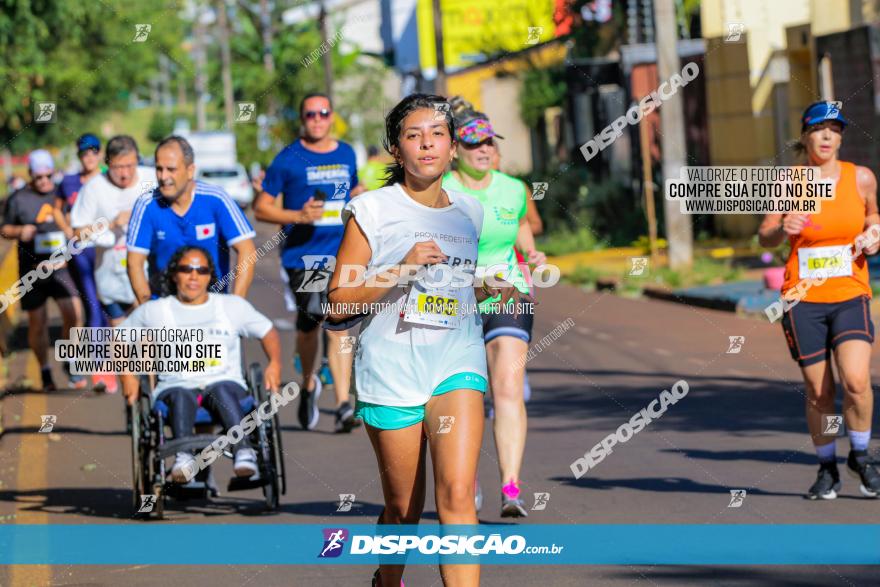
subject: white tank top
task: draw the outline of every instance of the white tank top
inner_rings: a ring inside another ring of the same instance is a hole
[[[485,349],[482,336],[482,321],[477,311],[473,286],[455,288],[460,302],[457,327],[451,328],[410,323],[401,317],[409,288],[392,287],[379,303],[386,304],[383,311],[370,315],[361,323],[355,360],[355,384],[359,401],[391,406],[413,406],[426,404],[434,389],[446,378],[457,373],[472,372],[487,378]],[[447,264],[472,275],[477,261],[479,235],[483,220],[483,207],[474,197],[446,190],[451,204],[444,208],[431,208],[414,201],[398,184],[356,196],[345,206],[342,216],[345,223],[352,215],[366,236],[373,252],[365,273],[368,277],[400,262],[416,242],[434,240],[448,258]]]

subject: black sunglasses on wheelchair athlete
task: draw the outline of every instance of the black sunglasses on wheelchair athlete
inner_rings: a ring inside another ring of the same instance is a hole
[[[180,265],[176,267],[176,272],[180,274],[190,274],[193,270],[199,275],[203,276],[211,274],[210,268],[203,266]]]

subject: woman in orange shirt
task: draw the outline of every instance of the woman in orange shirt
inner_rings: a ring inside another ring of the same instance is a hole
[[[861,494],[874,498],[880,496],[880,474],[868,458],[873,406],[873,393],[870,381],[870,362],[874,333],[869,307],[871,291],[865,254],[875,254],[880,244],[869,236],[878,234],[877,181],[870,169],[837,159],[846,122],[835,103],[818,101],[807,108],[802,117],[802,133],[799,148],[806,153],[807,165],[820,168],[822,178],[834,182],[834,200],[822,200],[820,212],[815,214],[767,214],[758,230],[761,246],[777,247],[788,237],[791,247],[781,294],[789,309],[782,317],[783,330],[792,356],[800,365],[805,383],[807,423],[820,464],[816,481],[807,492],[808,499],[835,499],[841,487],[835,450],[835,435],[827,432],[843,424],[835,416],[835,384],[830,361],[833,354],[844,390],[843,415],[851,445],[847,466],[850,473],[861,480]]]

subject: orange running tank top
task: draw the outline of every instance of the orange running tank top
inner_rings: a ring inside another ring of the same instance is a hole
[[[802,249],[854,244],[855,237],[865,230],[866,207],[857,190],[855,163],[840,161],[840,176],[835,188],[835,199],[821,202],[821,212],[808,215],[807,223],[800,234],[790,236],[791,252],[785,267],[785,277],[782,289],[783,299],[790,290],[795,290],[801,280],[798,250]],[[852,261],[852,275],[829,277],[821,284],[815,284],[807,289],[802,301],[821,303],[835,303],[863,296],[872,297],[866,257],[862,254]],[[798,296],[796,291],[792,291],[792,297]]]

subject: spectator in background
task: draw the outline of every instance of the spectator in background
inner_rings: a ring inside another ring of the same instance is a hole
[[[370,191],[378,189],[384,186],[385,182],[387,164],[382,160],[378,147],[374,145],[370,145],[367,149],[368,158],[366,163],[358,172],[360,184],[363,185],[366,191]]]

